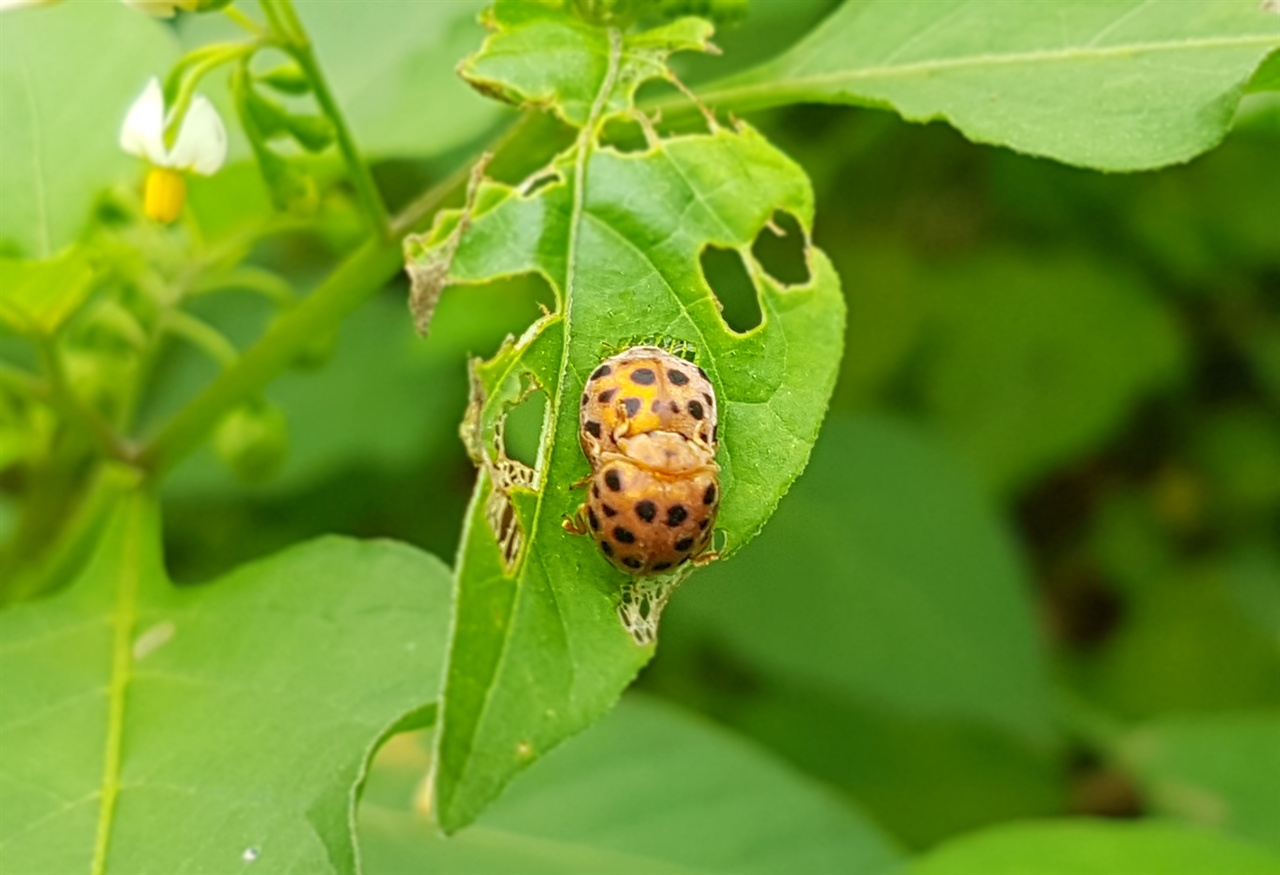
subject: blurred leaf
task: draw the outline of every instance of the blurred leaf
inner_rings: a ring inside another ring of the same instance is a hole
[[[1056,815],[1067,807],[1066,788],[1059,750],[1048,745],[1031,743],[979,721],[951,717],[923,716],[863,701],[805,678],[747,664],[735,665],[706,642],[686,642],[668,633],[676,628],[673,621],[653,666],[645,672],[645,681],[714,716],[781,755],[820,780],[845,791],[896,836],[913,847],[929,847],[953,835],[1004,820]],[[693,651],[693,658],[681,658],[685,646]]]
[[[1265,57],[1280,46],[1280,22],[1252,0],[1123,0],[1055,3],[1049,16],[1040,0],[940,0],[927,3],[872,0],[845,3],[808,37],[774,61],[702,88],[702,99],[735,112],[799,102],[828,102],[892,108],[911,121],[947,120],[973,141],[1006,146],[1019,151],[1104,170],[1139,170],[1182,162],[1217,145],[1227,132],[1244,87]]]
[[[1229,584],[1232,566],[1204,562],[1198,567],[1179,569],[1143,583],[1126,603],[1125,620],[1100,650],[1078,656],[1072,669],[1090,699],[1104,702],[1113,712],[1136,718],[1191,711],[1225,711],[1272,706],[1280,686],[1280,641],[1274,633],[1274,617],[1270,627],[1243,613],[1242,604]]]
[[[52,8],[6,12],[0,34],[0,104],[4,109],[4,122],[0,127],[0,249],[12,249],[31,258],[48,258],[73,240],[87,221],[91,205],[100,190],[135,168],[142,170],[138,159],[123,152],[117,144],[120,127],[129,108],[151,76],[161,75],[178,54],[177,45],[165,27],[120,3],[69,3]],[[128,46],[128,51],[103,51],[108,46]],[[79,61],[94,58],[92,72]]]
[[[579,397],[586,377],[600,361],[602,343],[618,344],[635,335],[665,334],[692,341],[719,394],[723,503],[718,521],[732,553],[753,537],[804,464],[834,382],[843,331],[843,303],[834,273],[822,252],[805,245],[811,282],[784,288],[757,266],[750,245],[777,209],[795,215],[807,241],[812,223],[812,194],[803,172],[748,127],[669,139],[633,154],[596,148],[595,134],[615,113],[612,102],[625,97],[636,45],[650,63],[662,43],[686,44],[680,28],[610,39],[609,64],[591,121],[575,145],[538,176],[542,187],[481,184],[469,212],[443,214],[430,234],[406,242],[416,297],[429,298],[447,284],[472,284],[532,271],[548,279],[557,294],[557,308],[475,370],[470,451],[481,466],[457,567],[459,591],[436,770],[439,820],[447,831],[468,823],[518,770],[603,714],[652,651],[636,644],[619,623],[621,588],[632,581],[606,564],[590,539],[567,537],[560,522],[583,498],[571,485],[589,470],[577,440]],[[739,251],[755,285],[764,322],[742,336],[728,329],[698,268],[700,253],[709,243]],[[526,392],[548,396],[548,418],[536,467],[516,466],[496,443],[502,419]],[[547,8],[499,5],[546,39],[558,33],[570,47],[588,45],[577,21]],[[542,93],[522,77],[507,93]],[[489,69],[484,48],[467,69]],[[557,57],[557,64],[575,69],[588,61]],[[515,64],[511,75],[526,77],[529,68]]]
[[[486,0],[437,0],[415,3],[342,3],[301,0],[297,7],[364,155],[375,158],[435,156],[460,147],[487,131],[504,116],[501,107],[476,95],[459,79],[455,69],[461,60],[485,35],[477,20]]]
[[[789,771],[761,750],[656,700],[627,696],[615,712],[538,765],[472,826],[449,839],[440,837],[427,817],[387,806],[401,807],[409,799],[372,804],[368,795],[360,810],[360,844],[366,873],[471,872],[576,873],[807,872],[886,872],[894,869],[898,855],[891,842],[865,817],[811,780]],[[428,767],[425,752],[417,762],[403,757],[396,767],[420,775]],[[375,762],[373,783],[390,763]]]
[[[998,827],[957,839],[927,854],[906,869],[903,875],[975,875],[1115,875],[1122,872],[1158,875],[1273,875],[1280,866],[1280,858],[1260,847],[1199,830],[1162,823],[1063,820],[1025,823]]]
[[[1109,437],[1123,423],[1140,395],[1173,378],[1182,367],[1183,339],[1171,315],[1140,284],[1106,263],[1042,255],[1036,259],[991,253],[949,268],[934,284],[934,317],[925,329],[923,390],[926,404],[941,429],[997,490],[1009,492]]]
[[[0,256],[0,288],[4,289],[0,301],[0,321],[19,333],[37,337],[51,337],[80,307],[91,290],[93,271],[79,248],[70,248],[51,259],[43,261],[27,261]]]
[[[1048,725],[1047,682],[1024,573],[1005,528],[975,482],[948,453],[891,420],[833,415],[822,433],[810,467],[742,563],[709,567],[688,586],[668,623],[668,635],[706,634],[756,664],[849,696],[853,700],[923,718],[967,720],[1026,736],[1042,736]]]
[[[271,871],[354,872],[353,811],[355,787],[379,738],[434,698],[448,616],[448,570],[431,556],[394,544],[327,539],[305,544],[198,588],[175,589],[167,581],[159,550],[159,515],[149,496],[124,496],[89,564],[71,587],[49,598],[0,612],[0,670],[6,682],[0,705],[0,796],[0,844],[5,872],[133,871],[225,873],[264,867]]]
[[[1280,851],[1280,711],[1198,717],[1194,716],[1165,718],[1140,730],[1125,741],[1122,749],[1125,759],[1142,780],[1147,800],[1157,812],[1233,832],[1243,837],[1268,844]]]
[[[466,359],[469,351],[493,346],[506,332],[518,330],[537,314],[537,283],[525,282],[488,286],[442,301],[437,315],[439,328],[426,343],[415,334],[402,297],[376,296],[344,321],[333,356],[318,370],[288,371],[269,386],[266,399],[283,411],[289,427],[291,451],[277,479],[240,486],[228,479],[209,446],[203,447],[182,463],[165,483],[165,496],[206,497],[215,493],[284,495],[309,487],[346,468],[394,472],[456,448],[462,455],[456,428],[466,404]],[[212,377],[213,366],[195,353],[181,355],[166,368],[160,397],[147,419],[154,422],[168,415]],[[249,312],[226,305],[206,308],[214,322],[247,340],[259,329]]]

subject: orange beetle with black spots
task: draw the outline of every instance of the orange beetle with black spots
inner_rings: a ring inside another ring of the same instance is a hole
[[[656,346],[636,346],[603,361],[586,381],[580,407],[580,442],[592,470],[587,498],[574,519],[565,521],[567,531],[590,534],[610,564],[635,576],[663,573],[688,561],[710,561],[716,554],[707,553],[721,497],[715,458],[718,440],[718,411],[714,386],[702,369]]]

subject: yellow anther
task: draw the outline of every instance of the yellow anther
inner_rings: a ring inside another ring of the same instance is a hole
[[[181,213],[186,194],[186,181],[182,172],[168,168],[152,167],[149,171],[145,181],[144,192],[144,210],[146,215],[153,220],[167,223],[175,221]]]

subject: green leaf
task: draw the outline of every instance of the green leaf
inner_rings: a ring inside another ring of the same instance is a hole
[[[599,364],[603,344],[619,344],[636,335],[661,334],[692,342],[720,396],[722,504],[718,526],[728,557],[754,536],[805,464],[834,382],[843,334],[843,300],[830,261],[808,241],[813,219],[812,192],[802,171],[748,126],[654,142],[641,153],[598,148],[595,139],[623,85],[629,40],[643,46],[669,39],[665,28],[656,36],[608,37],[608,69],[579,142],[519,188],[490,182],[478,186],[466,212],[443,214],[430,234],[406,242],[420,316],[445,284],[477,284],[517,273],[538,272],[552,285],[558,307],[473,372],[473,404],[463,431],[480,471],[459,554],[456,614],[442,719],[436,789],[440,823],[449,831],[468,823],[518,770],[603,714],[649,656],[658,614],[620,604],[621,588],[631,580],[608,566],[589,539],[567,536],[560,523],[584,498],[572,485],[589,471],[577,438],[578,400],[587,375]],[[729,330],[699,269],[699,255],[710,244],[738,251],[756,288],[763,322],[743,335]],[[752,242],[779,209],[799,221],[810,277],[804,285],[784,286],[766,274],[752,255]],[[547,412],[538,457],[529,464],[509,460],[500,436],[506,411],[530,395],[546,398]],[[550,12],[529,10],[531,25],[546,37]],[[675,586],[670,579],[651,584],[655,605]],[[522,65],[506,90],[527,93]],[[634,641],[618,620],[622,615],[639,631]],[[480,68],[492,44],[468,68]]]
[[[1136,771],[1143,784],[1145,797],[1157,812],[1230,831],[1280,850],[1280,793],[1276,792],[1280,776],[1280,712],[1264,712],[1166,718],[1141,729],[1123,742],[1122,753],[1127,764]]]
[[[354,872],[355,856],[352,826],[355,789],[377,742],[402,720],[426,719],[421,707],[434,697],[448,611],[448,570],[434,558],[402,546],[331,538],[304,544],[200,587],[174,588],[166,578],[159,549],[159,519],[152,499],[135,493],[122,498],[92,559],[73,586],[52,597],[0,612],[0,669],[6,692],[0,702],[0,861],[9,872],[235,872],[256,867],[271,871]]]
[[[498,0],[486,15],[485,25],[494,31],[480,51],[466,60],[459,71],[476,89],[517,105],[545,105],[575,128],[586,125],[593,112],[620,113],[631,108],[636,88],[647,79],[670,77],[664,62],[670,53],[683,50],[707,51],[712,25],[699,18],[682,18],[662,27],[627,36],[616,30],[602,28],[547,3],[518,0]]]
[[[688,873],[855,872],[870,875],[893,870],[899,854],[891,842],[864,816],[822,786],[787,769],[759,748],[657,700],[628,696],[611,715],[533,770],[470,829],[453,838],[440,838],[428,818],[402,810],[407,799],[368,804],[380,769],[397,768],[414,776],[426,771],[426,755],[400,757],[397,765],[375,764],[369,795],[360,810],[360,842],[365,871],[372,873],[444,871],[455,873]]]
[[[1060,820],[1017,824],[1000,827],[962,837],[927,854],[905,870],[904,875],[1064,875],[1112,875],[1123,872],[1150,875],[1274,875],[1280,865],[1280,858],[1261,848],[1201,830],[1161,823],[1127,823],[1079,820]]]
[[[0,321],[19,333],[37,337],[51,337],[80,307],[90,292],[93,271],[79,248],[71,248],[51,259],[43,261],[27,261],[0,256],[0,286],[4,293],[0,300]]]
[[[706,568],[681,596],[680,609],[669,621],[671,636],[704,635],[759,666],[861,701],[922,718],[967,720],[1028,737],[1044,736],[1048,726],[1049,700],[1045,666],[1029,596],[1029,584],[1006,528],[974,479],[951,452],[890,419],[833,415],[818,442],[810,468],[740,563]]]
[[[70,3],[49,9],[21,10],[5,14],[0,34],[0,103],[4,108],[4,122],[0,126],[0,248],[13,249],[31,258],[48,258],[72,241],[88,219],[89,210],[99,190],[142,164],[116,145],[121,125],[130,106],[151,76],[161,76],[177,55],[177,46],[168,29],[120,3]],[[72,59],[95,58],[92,72]],[[128,51],[104,51],[105,46],[128,46]]]
[[[923,329],[934,342],[923,351],[923,401],[941,428],[995,490],[1010,493],[1055,466],[1100,443],[1124,424],[1138,398],[1178,376],[1184,361],[1183,339],[1171,314],[1145,286],[1118,267],[1068,256],[1041,255],[1034,259],[994,252],[949,268],[935,280],[933,313]]]
[[[699,90],[705,102],[735,111],[806,102],[838,103],[891,108],[910,121],[946,120],[971,140],[1103,170],[1141,170],[1186,161],[1218,144],[1227,133],[1244,87],[1264,59],[1280,46],[1280,17],[1263,9],[1253,0],[1061,0],[1048,9],[1041,0],[935,0],[927,3],[871,0],[845,3],[810,36],[773,61]]]

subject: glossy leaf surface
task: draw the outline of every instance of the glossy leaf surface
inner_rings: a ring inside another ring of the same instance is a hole
[[[610,715],[531,771],[469,829],[452,838],[440,837],[427,817],[407,810],[414,782],[428,766],[426,752],[398,746],[376,762],[360,813],[361,850],[365,871],[373,875],[435,871],[474,873],[700,873],[853,872],[875,875],[894,871],[900,858],[895,844],[855,808],[819,784],[785,767],[764,751],[681,710],[649,698],[627,696]]]
[[[437,683],[448,614],[448,570],[432,557],[400,545],[331,539],[309,542],[202,586],[178,589],[169,584],[160,561],[158,513],[149,499],[134,495],[122,499],[90,564],[70,589],[0,613],[0,673],[5,678],[0,713],[0,868],[7,872],[207,872],[268,871],[349,872],[356,870],[352,822],[355,787],[378,740],[399,721],[420,719]]]
[[[1280,46],[1280,15],[1253,0],[1079,0],[1046,4],[1038,0],[932,0],[928,3],[870,0],[845,3],[810,35],[775,60],[702,89],[704,99],[740,110],[807,102],[844,103],[893,109],[909,121],[945,120],[973,140],[1102,170],[1138,170],[1182,162],[1216,145],[1225,136],[1246,84],[1266,57]]]

